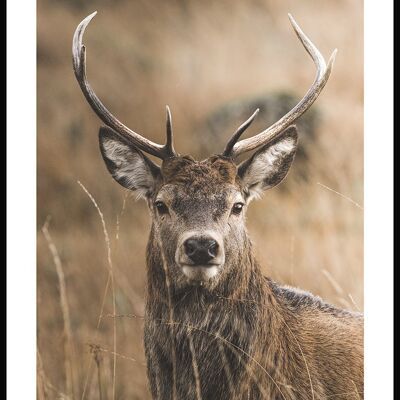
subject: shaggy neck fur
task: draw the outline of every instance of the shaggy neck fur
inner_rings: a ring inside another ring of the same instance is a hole
[[[152,340],[146,340],[146,349],[151,365],[161,367],[163,373],[158,374],[154,372],[158,368],[149,368],[154,398],[201,399],[242,399],[245,392],[252,399],[265,398],[266,388],[262,388],[266,373],[263,365],[267,353],[276,354],[272,341],[260,348],[261,338],[268,336],[269,329],[276,329],[280,324],[278,307],[268,280],[263,277],[252,254],[250,240],[246,237],[243,249],[235,263],[229,266],[227,275],[222,278],[214,288],[199,286],[192,286],[176,289],[171,281],[168,287],[163,260],[162,254],[152,229],[147,252],[148,274],[147,321],[146,332],[151,332]],[[172,393],[174,383],[176,392]]]
[[[300,400],[333,398],[338,399],[362,398],[363,386],[363,315],[338,309],[307,293],[280,286],[263,276],[252,254],[249,239],[245,243],[245,249],[226,277],[212,290],[199,286],[176,289],[165,275],[162,255],[152,229],[147,251],[148,285],[145,330],[145,346],[149,380],[153,399],[180,400],[241,400],[245,399]]]

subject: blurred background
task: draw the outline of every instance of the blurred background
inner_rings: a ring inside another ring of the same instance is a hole
[[[86,102],[74,78],[71,61],[71,43],[74,30],[80,21],[94,10],[99,12],[86,31],[88,78],[105,105],[125,124],[154,141],[163,142],[165,133],[165,104],[172,108],[177,151],[199,158],[221,151],[228,137],[258,106],[261,110],[256,122],[245,135],[254,134],[281,117],[307,90],[314,78],[314,66],[293,31],[287,17],[289,11],[327,59],[336,46],[339,50],[330,80],[314,106],[299,122],[301,148],[286,181],[251,206],[248,215],[248,226],[255,250],[265,274],[280,282],[305,289],[340,307],[363,311],[363,5],[361,0],[327,0],[320,2],[309,0],[222,0],[218,1],[38,0],[37,28],[38,140],[37,236],[38,366],[38,398],[111,399],[114,319],[106,316],[113,313],[106,245],[98,212],[78,181],[92,194],[103,214],[110,241],[117,314],[130,316],[116,318],[116,399],[149,399],[142,341],[143,321],[130,315],[143,315],[146,282],[145,251],[150,222],[145,203],[134,199],[107,172],[99,151],[97,133],[101,123]]]

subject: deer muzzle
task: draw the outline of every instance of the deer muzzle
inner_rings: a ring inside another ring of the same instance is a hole
[[[190,280],[201,281],[206,281],[216,276],[220,271],[225,259],[222,239],[218,233],[213,231],[199,232],[192,231],[184,234],[179,242],[176,254],[176,262],[182,269],[183,274]]]

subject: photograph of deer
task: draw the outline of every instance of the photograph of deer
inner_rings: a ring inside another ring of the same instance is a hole
[[[296,106],[275,123],[261,132],[245,139],[239,139],[256,117],[258,109],[236,130],[223,149],[215,149],[215,154],[202,161],[178,153],[174,146],[171,112],[167,106],[166,141],[164,145],[155,143],[125,126],[103,105],[89,84],[86,74],[86,51],[82,41],[85,30],[96,13],[92,13],[80,23],[73,38],[73,66],[76,78],[88,103],[105,125],[99,131],[100,151],[109,172],[118,183],[146,201],[151,217],[151,229],[146,251],[147,271],[147,286],[144,337],[148,379],[153,399],[217,399],[363,399],[363,317],[361,313],[338,308],[307,292],[277,283],[263,274],[254,254],[245,223],[245,214],[251,201],[283,181],[294,159],[299,138],[295,124],[297,119],[308,110],[321,93],[330,76],[336,53],[336,49],[327,62],[289,13],[289,19],[299,40],[315,64],[317,76],[308,91]],[[246,160],[237,163],[238,156],[254,151]],[[162,161],[160,166],[146,155],[154,156]]]

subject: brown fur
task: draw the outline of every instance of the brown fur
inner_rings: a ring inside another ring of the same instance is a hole
[[[252,254],[251,244],[244,230],[237,254],[230,259],[229,270],[221,276],[216,286],[201,285],[185,286],[174,285],[176,281],[167,252],[162,249],[166,238],[158,236],[153,223],[147,251],[148,277],[148,290],[146,314],[145,345],[148,362],[148,372],[152,394],[155,399],[295,399],[358,399],[363,397],[363,315],[337,309],[311,294],[280,286],[263,276]],[[182,185],[193,194],[200,191],[208,196],[222,185],[230,185],[236,181],[236,168],[231,161],[216,157],[202,162],[196,162],[190,158],[174,159],[163,163],[162,172],[165,178],[160,184]],[[169,275],[169,289],[166,284],[166,271]]]
[[[164,161],[161,168],[163,179],[163,184],[188,184],[197,187],[204,184],[204,176],[206,176],[208,181],[215,185],[216,184],[228,183],[232,184],[236,182],[237,170],[236,165],[232,162],[219,156],[215,156],[201,162],[196,162],[191,156],[186,156],[182,157],[168,159]]]
[[[293,160],[297,144],[297,130],[292,126],[281,136],[238,166],[230,158],[216,155],[202,161],[196,161],[190,156],[167,158],[159,168],[132,145],[128,145],[107,128],[100,130],[100,148],[109,171],[119,183],[146,196],[152,219],[152,225],[147,250],[147,269],[148,281],[145,332],[144,336],[149,380],[153,398],[163,400],[227,400],[258,399],[285,400],[358,399],[363,398],[363,315],[339,309],[306,292],[282,286],[263,276],[252,252],[252,246],[245,227],[245,210],[251,199],[283,181]],[[220,257],[217,274],[210,278],[196,279],[184,272],[185,263],[180,262],[184,240],[193,235],[209,235],[219,241]],[[239,200],[244,209],[237,214],[232,211]],[[166,208],[161,212],[156,206],[161,201]]]

